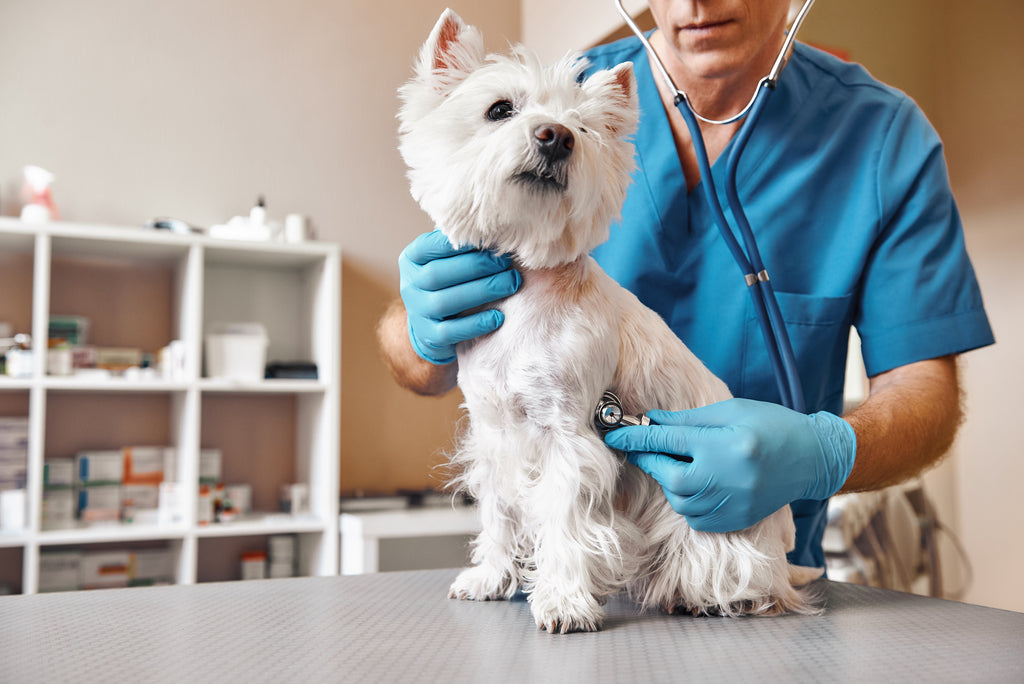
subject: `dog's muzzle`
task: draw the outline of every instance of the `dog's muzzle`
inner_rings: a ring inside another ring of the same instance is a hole
[[[568,187],[568,166],[575,144],[575,138],[568,128],[560,124],[543,124],[534,129],[532,136],[533,145],[536,151],[535,164],[518,172],[513,176],[513,180],[539,192],[564,192]]]

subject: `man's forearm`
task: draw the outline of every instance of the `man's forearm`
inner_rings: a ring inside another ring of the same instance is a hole
[[[895,484],[915,476],[934,463],[950,448],[962,418],[961,400],[956,357],[950,356],[905,365],[872,378],[869,396],[865,402],[845,417],[855,430],[857,442],[857,453],[853,469],[841,492],[874,490]]]
[[[436,396],[446,393],[455,387],[457,378],[457,362],[446,365],[435,365],[419,357],[413,349],[409,338],[407,316],[401,299],[396,299],[389,307],[378,326],[378,338],[382,352],[394,378],[399,385],[422,395]]]

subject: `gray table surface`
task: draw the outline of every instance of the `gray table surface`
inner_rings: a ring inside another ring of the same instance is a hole
[[[828,581],[817,583],[828,606],[822,615],[732,619],[639,613],[625,598],[611,600],[603,632],[554,636],[535,628],[525,600],[474,603],[445,598],[454,569],[341,577],[273,580],[0,597],[0,681],[5,682],[320,682],[573,682],[784,681],[1024,682],[1024,614]]]

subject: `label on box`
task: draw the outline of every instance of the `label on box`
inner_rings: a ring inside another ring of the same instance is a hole
[[[49,459],[44,462],[44,488],[49,489],[67,487],[71,487],[75,482],[75,476],[74,461],[70,458],[63,458],[59,459]]]
[[[203,484],[215,484],[221,481],[221,450],[214,448],[205,448],[200,450],[199,469],[199,481]]]
[[[159,485],[122,485],[120,488],[120,499],[121,507],[126,517],[126,523],[130,508],[132,513],[139,510],[154,510],[158,509],[159,503]]]
[[[76,454],[76,470],[79,484],[120,484],[123,476],[123,455],[121,451],[84,451]]]
[[[81,520],[89,522],[110,521],[117,521],[120,516],[120,485],[99,485],[97,486],[83,487],[78,490],[78,515]]]
[[[129,578],[132,581],[144,580],[151,581],[174,581],[173,559],[170,551],[162,549],[153,550],[141,550],[133,552],[130,559]]]
[[[83,588],[124,587],[128,585],[131,554],[127,551],[112,551],[108,552],[89,552],[82,554],[80,576]]]
[[[44,491],[42,503],[42,526],[43,530],[60,529],[68,529],[74,527],[74,518],[76,510],[76,499],[74,491],[68,487],[64,489],[52,489]]]
[[[131,446],[123,448],[123,471],[122,484],[129,484],[158,486],[164,479],[174,452],[173,448],[158,446]],[[172,465],[172,472],[176,466]]]
[[[77,590],[80,586],[80,570],[82,555],[81,551],[42,551],[39,557],[39,592],[45,592]]]

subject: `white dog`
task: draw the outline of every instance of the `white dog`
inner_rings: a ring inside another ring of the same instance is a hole
[[[607,276],[587,253],[607,238],[610,223],[618,217],[633,167],[633,148],[628,140],[637,124],[635,81],[629,62],[579,81],[585,65],[571,56],[546,69],[526,49],[514,48],[512,57],[485,55],[480,33],[446,9],[420,52],[413,79],[401,88],[400,151],[409,168],[412,195],[453,243],[511,254],[524,280],[518,293],[499,303],[506,320],[495,333],[458,345],[459,383],[469,415],[468,428],[452,460],[459,472],[457,482],[478,499],[483,530],[474,543],[473,566],[463,571],[450,588],[451,597],[478,600],[509,598],[520,588],[527,592],[537,626],[550,632],[591,631],[601,628],[605,599],[625,589],[645,606],[731,615],[814,611],[806,592],[793,588],[819,575],[821,571],[789,566],[785,555],[794,545],[794,526],[788,505],[749,529],[729,534],[697,533],[671,508],[658,484],[605,445],[593,422],[595,407],[605,390],[616,392],[627,412],[686,409],[729,398],[728,388],[699,362],[656,314]]]

